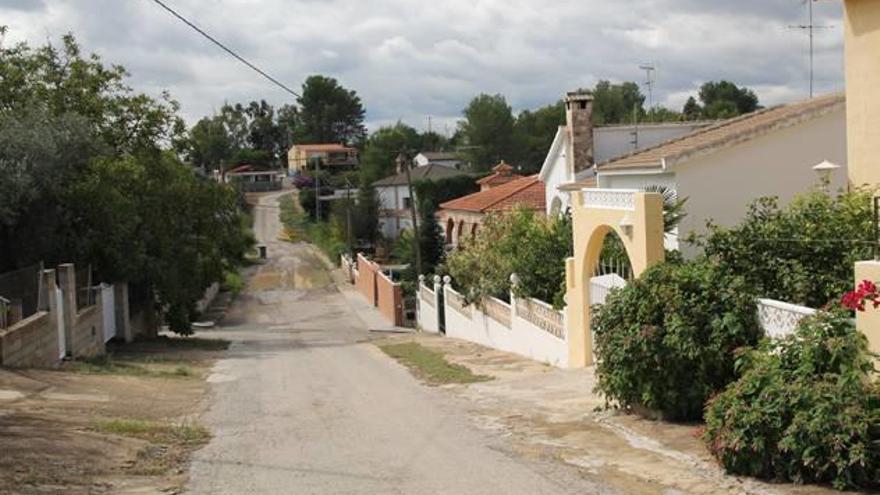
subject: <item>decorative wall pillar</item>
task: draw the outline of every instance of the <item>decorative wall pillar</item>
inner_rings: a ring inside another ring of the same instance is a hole
[[[868,304],[864,312],[856,312],[856,323],[858,330],[865,334],[868,339],[869,345],[869,349],[874,353],[880,353],[880,309],[875,309]],[[864,280],[868,280],[874,282],[880,281],[880,261],[862,261],[855,264],[855,282],[856,286]]]
[[[69,263],[58,265],[58,281],[62,295],[62,307],[65,339],[68,352],[73,352],[72,345],[74,341],[74,331],[76,323],[77,310],[76,291],[76,279],[75,266]]]

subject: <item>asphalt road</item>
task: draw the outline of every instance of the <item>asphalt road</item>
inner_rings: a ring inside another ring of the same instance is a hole
[[[421,385],[410,373],[369,343],[368,314],[336,289],[320,260],[308,246],[277,241],[280,230],[276,203],[278,194],[263,197],[255,215],[255,233],[268,247],[270,262],[261,267],[230,312],[225,326],[211,335],[234,341],[226,358],[218,362],[209,379],[212,384],[211,406],[201,420],[211,431],[214,439],[195,455],[190,474],[189,493],[202,494],[397,493],[404,494],[554,494],[607,492],[562,464],[521,458],[507,448],[507,441],[486,428],[479,428],[468,414],[467,403],[441,390]]]

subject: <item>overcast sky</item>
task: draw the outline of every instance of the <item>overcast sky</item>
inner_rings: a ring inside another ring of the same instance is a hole
[[[725,78],[755,89],[764,105],[797,100],[808,96],[808,45],[806,33],[787,26],[807,23],[807,7],[803,0],[211,0],[166,0],[173,8],[296,90],[309,74],[331,75],[363,97],[370,128],[399,120],[423,129],[430,114],[436,131],[452,125],[470,99],[478,93],[503,93],[516,111],[553,103],[568,89],[591,86],[599,79],[645,81],[641,63],[656,64],[655,101],[678,109],[703,81]],[[182,105],[182,113],[191,123],[225,103],[264,98],[275,105],[291,101],[291,97],[243,66],[149,0],[0,0],[0,24],[10,27],[4,44],[23,40],[38,45],[72,31],[87,50],[99,53],[106,61],[122,64],[131,72],[130,86],[153,95],[166,88]],[[831,26],[816,33],[816,93],[843,90],[843,45],[842,2],[829,0],[815,3],[816,24]]]

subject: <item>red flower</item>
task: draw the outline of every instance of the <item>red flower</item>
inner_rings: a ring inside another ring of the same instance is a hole
[[[866,302],[871,302],[875,309],[880,307],[880,295],[877,286],[874,282],[867,280],[863,280],[858,286],[856,290],[846,293],[841,300],[841,304],[848,309],[861,312],[865,311],[866,306]]]

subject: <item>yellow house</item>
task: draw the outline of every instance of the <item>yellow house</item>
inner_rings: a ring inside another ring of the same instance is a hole
[[[845,0],[845,41],[849,178],[853,185],[880,186],[880,0]],[[857,314],[858,328],[867,335],[872,351],[880,354],[880,311],[871,309]],[[875,260],[857,263],[855,271],[856,284],[865,279],[875,281],[880,280],[880,262]]]
[[[288,171],[293,172],[301,172],[313,166],[317,160],[320,160],[320,166],[329,170],[350,169],[356,167],[358,163],[358,154],[357,149],[334,143],[335,144],[300,144],[292,146],[288,153]]]

